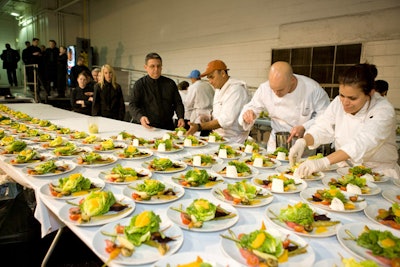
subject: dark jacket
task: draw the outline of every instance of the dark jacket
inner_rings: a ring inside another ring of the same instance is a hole
[[[156,80],[147,75],[137,80],[132,89],[131,89],[129,101],[129,110],[132,116],[133,122],[140,124],[140,118],[144,116],[148,117],[151,126],[164,129],[173,130],[174,128],[173,117],[175,112],[176,112],[178,119],[184,118],[184,107],[176,84],[172,79],[162,76]]]
[[[92,101],[89,101],[90,96],[85,95],[85,93],[89,92],[93,92],[92,88],[88,86],[87,85],[84,89],[78,87],[73,89],[71,93],[71,102],[72,110],[76,112],[88,115],[91,115],[92,109]],[[85,107],[82,107],[82,105],[76,103],[77,100],[83,100],[85,104]]]
[[[11,48],[4,50],[3,51],[0,57],[3,61],[3,69],[16,69],[17,67],[17,63],[19,62],[20,58],[20,57],[19,53],[15,50]]]
[[[105,82],[102,88],[101,88],[99,83],[94,86],[94,92],[92,108],[92,116],[100,116],[120,120],[124,120],[125,116],[125,105],[121,87],[118,83],[116,88],[114,88],[111,83]]]

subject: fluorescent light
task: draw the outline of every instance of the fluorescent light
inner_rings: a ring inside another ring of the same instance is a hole
[[[19,17],[20,15],[20,14],[13,12],[11,12],[10,15],[15,17]]]

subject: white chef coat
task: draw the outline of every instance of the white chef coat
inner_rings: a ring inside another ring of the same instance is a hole
[[[214,130],[232,142],[237,143],[244,143],[249,134],[249,129],[244,131],[238,122],[238,116],[244,105],[250,101],[250,95],[247,89],[246,82],[230,78],[228,80],[221,89],[216,89],[214,97],[212,119],[217,119],[221,128]]]
[[[191,122],[200,123],[199,118],[201,116],[206,116],[210,117],[212,112],[214,95],[214,90],[212,86],[206,81],[201,80],[197,80],[189,86],[188,91],[186,98],[183,102],[185,107],[185,118],[187,117]]]
[[[256,91],[250,103],[245,105],[238,119],[240,125],[246,130],[250,130],[254,123],[248,124],[243,121],[243,114],[248,110],[253,110],[257,117],[262,111],[267,110],[271,119],[271,123],[272,131],[267,146],[268,152],[274,152],[276,148],[275,133],[283,131],[290,132],[294,126],[301,125],[307,130],[313,123],[316,117],[320,115],[326,108],[329,104],[330,100],[324,89],[315,81],[305,76],[295,74],[297,81],[297,85],[294,91],[282,97],[278,97],[269,86],[269,81],[262,83]]]
[[[314,125],[306,132],[314,137],[314,145],[311,147],[316,147],[321,144],[335,142],[335,146],[336,150],[342,150],[350,156],[351,164],[358,165],[362,164],[386,175],[392,177],[399,178],[400,174],[400,169],[397,163],[398,156],[396,140],[396,117],[394,108],[387,99],[375,93],[367,103],[363,106],[361,110],[354,115],[345,112],[339,96],[335,98],[323,114],[317,118]]]

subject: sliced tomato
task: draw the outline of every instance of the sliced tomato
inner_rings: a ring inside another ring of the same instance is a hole
[[[77,221],[81,218],[81,214],[70,214],[69,216],[70,220],[75,221]]]
[[[140,195],[134,192],[133,194],[132,192],[132,198],[135,200],[141,199]]]
[[[246,262],[249,265],[247,266],[254,267],[259,266],[259,264],[260,262],[258,257],[250,251],[246,249],[242,248],[239,248],[240,252],[243,258],[245,258]]]
[[[119,224],[115,227],[115,232],[116,230],[117,234],[123,234],[124,232],[124,226],[123,226]]]
[[[367,251],[368,255],[369,254],[375,258],[376,258],[376,260],[386,265],[390,266],[391,264],[391,260],[387,258],[381,256],[373,255],[374,254],[370,251]]]
[[[106,239],[105,242],[106,242],[106,246],[105,249],[107,253],[112,253],[110,252],[114,251],[117,246],[116,245],[113,241]]]
[[[226,200],[231,201],[233,200],[233,198],[230,194],[228,190],[229,189],[225,189],[222,191],[224,196]]]
[[[181,220],[183,224],[188,225],[192,222],[190,217],[187,213],[181,212],[180,216],[181,218]]]

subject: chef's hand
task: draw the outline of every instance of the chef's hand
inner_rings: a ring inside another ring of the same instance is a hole
[[[322,157],[324,158],[314,159],[308,159],[304,162],[300,164],[298,168],[296,168],[294,175],[294,176],[299,177],[301,178],[310,176],[314,173],[320,171],[326,170],[330,166],[330,162],[328,158],[326,157]]]
[[[296,137],[297,138],[302,138],[304,136],[305,130],[304,126],[300,125],[296,126],[295,126],[291,129],[290,134],[290,135],[287,141],[288,143],[291,142],[292,138]]]
[[[248,110],[246,111],[245,111],[243,115],[243,119],[245,123],[249,124],[253,123],[256,118],[256,114],[252,111],[254,110]]]
[[[306,140],[302,138],[296,140],[295,144],[290,148],[289,155],[289,162],[291,167],[293,167],[301,158],[303,154],[304,150],[306,146]]]
[[[145,116],[142,116],[140,119],[140,121],[141,125],[148,129],[151,129],[154,128],[149,125],[150,123],[149,119]]]
[[[184,127],[185,125],[185,123],[184,118],[183,120],[182,118],[178,120],[177,127]]]

